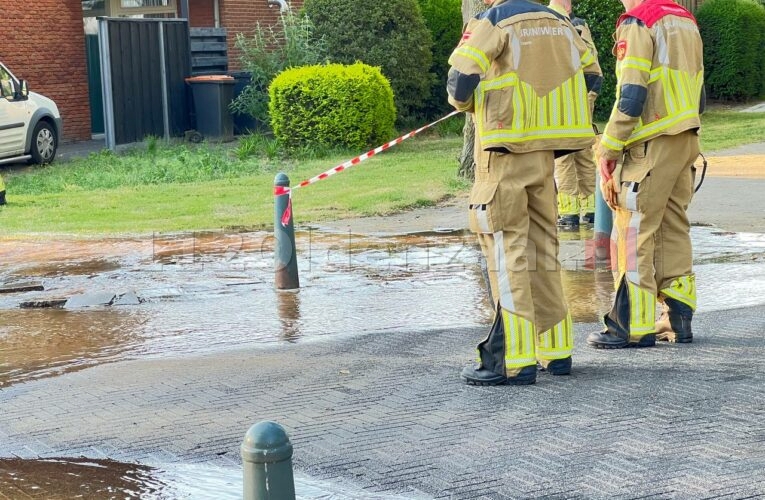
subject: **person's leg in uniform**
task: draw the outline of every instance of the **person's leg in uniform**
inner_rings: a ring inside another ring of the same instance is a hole
[[[580,212],[579,197],[577,191],[576,152],[568,155],[555,159],[555,168],[554,173],[557,186],[557,196],[558,218],[557,223],[561,228],[570,229],[578,229],[579,225],[579,216]]]
[[[656,324],[657,340],[681,343],[691,343],[693,337],[691,325],[692,316],[696,308],[696,294],[695,277],[692,271],[692,248],[690,236],[690,226],[686,211],[693,195],[694,183],[693,161],[698,157],[699,150],[698,135],[694,130],[667,138],[669,152],[679,160],[685,158],[686,166],[679,174],[673,187],[662,222],[656,237],[655,259],[656,279],[659,291],[659,301],[663,302],[663,314]]]
[[[594,159],[594,151],[589,148],[576,153],[576,164],[577,192],[578,196],[582,222],[593,225],[595,216],[595,177],[596,167]]]
[[[598,143],[598,135],[590,148],[580,151],[579,153],[577,169],[577,191],[579,195],[582,221],[587,224],[594,224],[595,218],[595,205],[596,175],[597,167],[595,159],[595,153]],[[590,91],[588,94],[588,100],[590,112],[590,116],[594,116],[594,108],[597,97],[597,93]],[[594,126],[596,134],[599,134],[597,127]]]
[[[470,228],[477,235],[486,259],[492,294],[496,304],[494,321],[487,338],[478,344],[478,366],[467,366],[460,375],[467,383],[476,385],[531,384],[537,379],[535,315],[527,252],[529,229],[528,187],[540,184],[541,170],[535,163],[535,153],[517,154],[491,152],[487,155],[478,155],[481,159],[476,167],[476,180],[470,194],[469,209]],[[551,189],[549,200],[550,211],[554,212],[554,197]],[[550,176],[552,157],[547,171]]]
[[[568,375],[571,371],[573,344],[572,324],[563,292],[558,254],[559,247],[556,227],[555,188],[552,178],[553,154],[547,150],[524,155],[524,160],[528,163],[522,167],[530,171],[535,170],[541,174],[529,184],[527,188],[529,219],[527,254],[531,292],[534,310],[534,322],[536,329],[536,358],[540,368],[554,375]]]
[[[587,339],[588,345],[598,348],[646,347],[655,345],[655,328],[657,297],[657,285],[654,267],[655,239],[663,221],[666,208],[678,176],[689,165],[672,149],[673,143],[663,135],[646,143],[632,148],[626,151],[621,174],[621,188],[617,201],[614,220],[616,267],[615,279],[616,295],[611,311],[604,316],[605,331],[590,334]]]
[[[0,205],[2,205],[6,203],[6,190],[4,182],[2,176],[0,176]]]

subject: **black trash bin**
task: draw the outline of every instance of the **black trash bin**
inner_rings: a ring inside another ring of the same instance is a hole
[[[255,131],[259,128],[257,120],[249,114],[245,113],[233,112],[234,134],[239,135],[247,134]],[[233,91],[233,99],[237,98],[251,82],[252,78],[252,74],[247,71],[230,71],[229,75],[235,79],[235,83]]]
[[[233,92],[235,81],[233,77],[226,75],[206,75],[187,78],[186,82],[191,86],[196,120],[196,130],[209,140],[230,141],[234,139],[233,126],[233,118],[228,106],[233,98]]]

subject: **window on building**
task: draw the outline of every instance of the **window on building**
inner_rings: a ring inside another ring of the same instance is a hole
[[[177,0],[82,0],[83,17],[110,16],[140,15],[153,14],[175,14]]]
[[[82,0],[83,17],[97,16],[101,16],[106,15],[106,9],[105,0]]]

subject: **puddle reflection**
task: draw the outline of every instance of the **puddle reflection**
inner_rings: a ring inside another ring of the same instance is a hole
[[[0,355],[0,387],[16,381],[32,379],[60,374],[119,359],[123,354],[132,350],[141,342],[141,324],[145,321],[140,310],[86,310],[72,311],[41,309],[3,310],[0,328]]]
[[[282,329],[282,338],[289,342],[294,342],[298,340],[301,335],[301,331],[300,296],[298,291],[281,291],[277,292],[278,306],[278,314]]]

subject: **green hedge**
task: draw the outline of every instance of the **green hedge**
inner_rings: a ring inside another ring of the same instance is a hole
[[[601,92],[596,102],[595,109],[595,118],[599,120],[605,120],[609,117],[615,101],[616,90],[615,59],[612,54],[613,36],[617,19],[624,12],[624,8],[619,0],[577,0],[574,4],[574,16],[586,19],[592,33],[594,41],[598,51],[599,62],[603,73],[604,79]]]
[[[765,7],[753,0],[708,0],[701,5],[696,14],[704,45],[705,83],[710,98],[725,100],[745,100],[763,95],[765,91]]]
[[[431,94],[423,110],[427,118],[433,119],[453,110],[447,100],[446,83],[449,66],[448,61],[449,56],[460,40],[462,31],[461,0],[418,0],[424,19],[433,40],[433,62],[430,71],[435,74],[435,81],[431,89]]]
[[[432,39],[416,0],[304,0],[304,11],[313,23],[316,37],[323,37],[327,44],[330,62],[352,64],[358,61],[380,68],[391,84],[401,125],[415,122],[429,96],[434,77],[430,71],[432,59]]]
[[[290,150],[302,148],[342,147],[361,149],[387,141],[394,137],[394,124],[396,113],[390,84],[377,68],[360,63],[350,65],[333,64],[299,67],[286,70],[275,77],[269,88],[269,109],[274,136]]]

